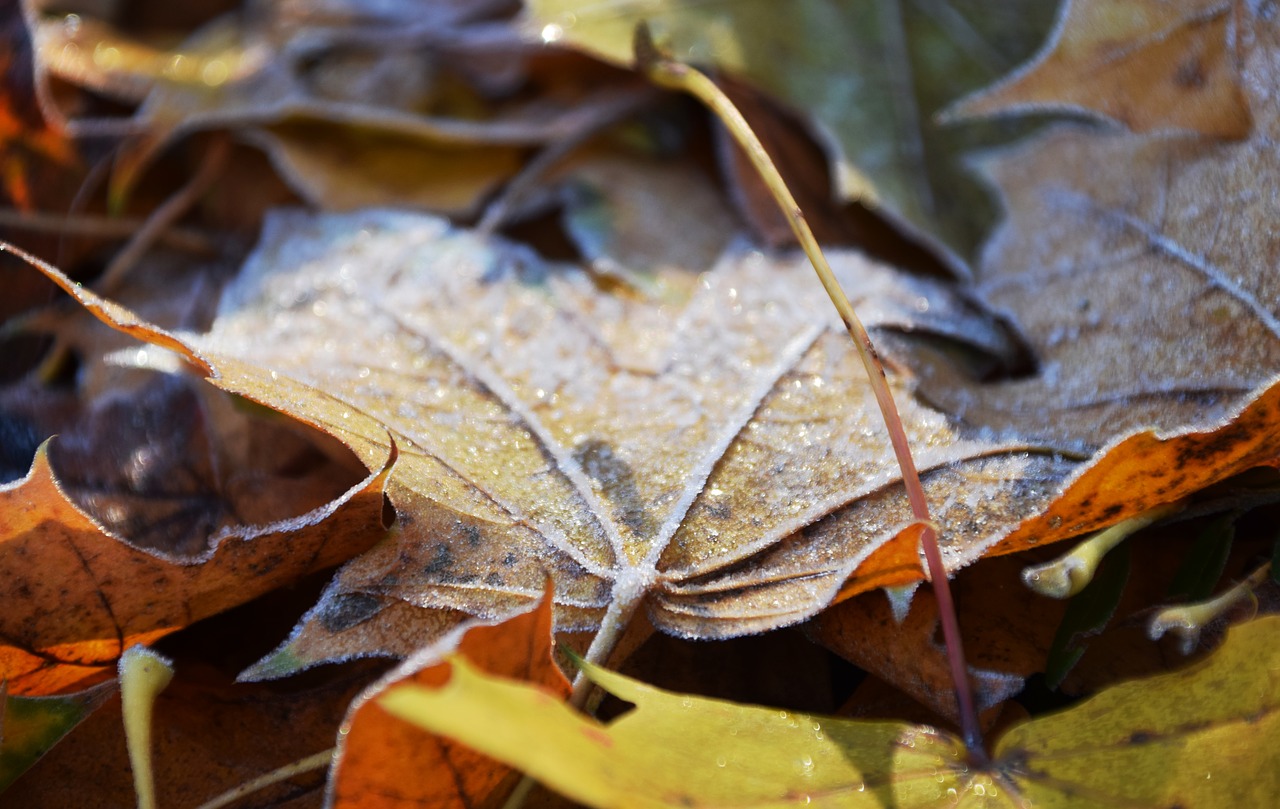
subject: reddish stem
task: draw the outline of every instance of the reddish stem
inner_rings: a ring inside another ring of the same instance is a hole
[[[803,214],[763,146],[737,108],[709,78],[692,67],[665,58],[654,45],[644,24],[637,28],[635,49],[638,66],[658,85],[689,92],[709,107],[719,118],[746,153],[778,203],[854,341],[883,416],[915,519],[924,527],[921,537],[928,573],[935,592],[964,738],[972,762],[980,764],[987,761],[966,665],[955,607],[931,516],[898,409],[889,388],[883,366],[867,332],[833,274]]]

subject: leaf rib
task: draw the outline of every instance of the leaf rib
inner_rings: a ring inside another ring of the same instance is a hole
[[[694,503],[701,495],[706,483],[733,443],[738,440],[782,377],[794,369],[825,331],[826,327],[816,326],[804,330],[779,352],[779,359],[774,365],[772,373],[758,375],[759,383],[746,397],[741,409],[726,419],[726,427],[717,440],[711,444],[702,462],[690,472],[687,485],[683,490],[679,501],[659,530],[643,564],[656,568],[660,557],[676,534]]]
[[[409,324],[391,311],[383,312],[408,333],[423,338],[476,384],[480,392],[489,394],[518,418],[519,422],[539,441],[541,447],[554,463],[556,470],[567,479],[605,532],[617,565],[625,558],[621,537],[614,522],[596,495],[580,465],[555,438],[533,411],[525,405],[500,376],[426,326]],[[431,457],[446,466],[467,484],[512,516],[513,520],[529,526],[548,544],[593,574],[606,579],[613,578],[611,571],[586,557],[559,528],[529,518],[513,505],[501,500],[450,464],[441,451],[431,451]]]

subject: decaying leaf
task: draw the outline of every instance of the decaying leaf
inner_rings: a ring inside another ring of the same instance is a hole
[[[978,711],[984,711],[1020,692],[1026,677],[1043,669],[1047,629],[1052,627],[1063,606],[1035,594],[1023,586],[1017,576],[1025,562],[1007,557],[987,560],[963,570],[950,584],[960,611],[965,650]],[[940,642],[937,603],[929,589],[914,592],[907,616],[898,621],[885,594],[870,592],[829,607],[805,625],[806,632],[814,640],[898,689],[939,715],[956,721],[958,714],[945,650]]]
[[[418,652],[360,695],[350,708],[342,728],[330,784],[331,805],[336,809],[363,807],[417,807],[422,806],[497,807],[514,785],[512,769],[447,739],[433,735],[386,713],[376,701],[388,689],[407,682],[430,687],[447,682],[452,670],[445,656],[457,653],[490,674],[516,679],[535,685],[563,700],[569,696],[570,686],[553,659],[552,606],[549,589],[539,607],[493,626],[477,625],[473,621]]]
[[[565,231],[594,272],[616,278],[648,296],[679,306],[688,301],[702,268],[711,267],[740,229],[726,202],[693,161],[678,160],[670,156],[644,157],[597,153],[583,156],[558,177],[564,204],[562,215]]]
[[[439,687],[401,686],[381,698],[382,707],[423,727],[450,736],[524,770],[578,802],[597,807],[779,806],[886,807],[1081,807],[1158,806],[1205,807],[1266,805],[1280,788],[1274,749],[1280,738],[1280,643],[1280,618],[1268,617],[1232,629],[1225,645],[1207,659],[1181,671],[1115,686],[1068,710],[1017,725],[997,739],[992,761],[985,765],[969,760],[961,742],[949,733],[899,722],[857,722],[740,705],[662,691],[588,664],[590,678],[636,708],[608,725],[579,715],[538,689],[486,675],[457,658],[449,682]]]
[[[142,134],[123,143],[112,179],[112,198],[117,204],[163,148],[184,134],[218,128],[247,129],[298,192],[316,204],[341,210],[366,204],[411,204],[449,213],[470,212],[485,193],[518,170],[520,150],[612,123],[633,111],[649,94],[637,85],[594,90],[589,79],[574,86],[567,81],[532,102],[514,94],[531,81],[528,66],[534,50],[513,35],[482,24],[492,10],[479,6],[384,2],[376,10],[360,3],[334,2],[319,10],[293,4],[267,4],[255,15],[223,16],[201,29],[177,50],[128,60],[132,47],[113,38],[93,43],[78,41],[100,27],[75,23],[76,35],[68,41],[65,21],[47,22],[43,48],[47,62],[69,80],[96,86],[116,86],[137,77],[138,62],[159,67],[129,129]],[[71,41],[71,51],[113,52],[117,58],[90,71],[61,57]],[[183,76],[169,75],[180,65]]]
[[[224,301],[223,314],[198,349],[203,355],[244,359],[218,362],[224,384],[334,432],[371,463],[383,452],[367,431],[390,429],[403,450],[389,493],[405,524],[396,539],[347,566],[310,621],[329,615],[334,599],[394,597],[419,607],[442,607],[493,618],[536,598],[543,568],[553,571],[560,629],[594,629],[606,610],[631,610],[643,599],[656,626],[678,634],[715,638],[762,630],[801,619],[823,605],[856,564],[909,519],[863,374],[820,290],[800,262],[774,263],[752,255],[727,260],[703,277],[698,294],[681,310],[623,305],[575,269],[545,264],[530,254],[447,230],[438,220],[372,213],[346,218],[281,216],[269,224],[264,242]],[[917,407],[905,412],[944,525],[953,526],[952,562],[958,563],[1010,516],[1004,508],[1034,508],[1069,462],[955,436]],[[933,285],[884,275],[849,255],[837,262],[872,323],[941,331],[998,346],[999,336]],[[355,625],[346,643],[361,650],[359,635],[374,626]],[[304,649],[292,643],[286,653],[305,658]],[[302,381],[286,394],[284,379]]]
[[[371,546],[380,536],[384,468],[373,474],[332,503],[293,520],[229,531],[213,538],[209,551],[187,559],[143,550],[107,533],[66,499],[50,467],[46,450],[41,448],[27,477],[0,489],[0,600],[7,605],[0,618],[0,676],[15,694],[36,695],[58,692],[84,679],[99,679],[129,645],[151,642],[199,619],[246,601],[309,573],[334,565]]]
[[[1086,110],[1118,121],[1136,132],[1167,129],[1187,130],[1206,135],[1239,138],[1248,134],[1251,122],[1250,106],[1241,89],[1239,55],[1246,32],[1239,27],[1239,18],[1252,21],[1242,5],[1224,0],[1207,0],[1099,2],[1095,0],[1065,0],[1052,39],[1032,61],[995,86],[962,101],[948,111],[950,118],[1036,110]]]
[[[1258,115],[1252,138],[1233,144],[1191,136],[1141,136],[1066,126],[987,159],[983,168],[1001,195],[1008,216],[986,247],[979,276],[979,293],[997,309],[1013,312],[1041,363],[1038,376],[983,387],[928,391],[968,421],[1094,446],[1138,428],[1179,429],[1209,425],[1237,410],[1280,370],[1280,294],[1270,258],[1276,249],[1269,229],[1280,210],[1273,196],[1256,193],[1257,184],[1280,173],[1280,160],[1271,144],[1280,131],[1280,115],[1271,99],[1280,78],[1280,30],[1273,21],[1251,17],[1243,84]]]
[[[247,525],[262,525],[308,513],[338,498],[362,475],[327,457],[285,420],[246,412],[249,408],[199,382],[174,375],[145,374],[151,378],[134,392],[120,384],[88,406],[77,423],[60,430],[49,448],[49,460],[60,489],[73,504],[112,535],[126,538],[132,545],[176,557],[195,557],[208,549],[211,538]]]
[[[933,112],[960,95],[997,79],[1028,54],[1045,31],[1052,4],[1034,1],[999,5],[946,2],[905,4],[810,0],[789,3],[785,9],[767,0],[706,2],[683,0],[583,3],[572,0],[533,0],[527,4],[526,31],[544,41],[566,43],[621,64],[631,65],[634,28],[643,20],[651,27],[657,42],[684,61],[711,66],[749,80],[778,99],[807,113],[831,154],[833,187],[842,199],[858,201],[913,229],[913,237],[950,253],[953,267],[963,274],[963,260],[981,235],[986,200],[964,173],[957,155],[975,144],[971,137],[940,129],[930,119]]]
[[[277,171],[309,202],[329,210],[350,210],[366,206],[395,204],[424,208],[443,213],[465,215],[471,212],[478,201],[519,170],[521,162],[519,148],[458,145],[430,146],[417,137],[365,127],[304,120],[286,122],[254,131],[250,139],[270,155]]]
[[[555,578],[558,629],[606,629],[606,646],[642,601],[655,625],[671,633],[709,638],[745,634],[801,620],[824,606],[860,561],[911,521],[880,420],[857,358],[806,265],[749,254],[729,258],[703,276],[696,296],[681,310],[665,309],[666,324],[635,315],[577,269],[544,262],[526,251],[451,230],[440,219],[369,211],[348,216],[277,215],[268,221],[263,244],[225,295],[212,333],[187,339],[188,353],[210,363],[216,384],[289,413],[336,436],[374,469],[387,462],[388,430],[401,452],[387,490],[403,527],[389,540],[344,568],[298,638],[343,634],[345,654],[412,652],[383,645],[398,633],[421,640],[416,629],[379,624],[389,600],[430,610],[431,622],[465,613],[493,620],[525,607],[539,595],[547,570]],[[975,558],[1005,530],[1042,507],[1072,463],[1020,444],[977,440],[954,432],[945,419],[904,399],[904,418],[947,542],[952,567]],[[874,326],[936,332],[992,352],[1004,350],[1004,333],[937,282],[913,281],[846,253],[836,266]],[[273,672],[330,657],[294,643],[269,667]],[[77,289],[76,295],[105,313],[106,304]],[[641,359],[622,366],[615,344]]]
[[[986,170],[1004,198],[1008,219],[988,244],[980,273],[980,294],[995,308],[1013,313],[1040,362],[1037,375],[989,384],[966,383],[947,360],[919,365],[924,397],[968,423],[1094,450],[1110,444],[1046,514],[1012,534],[1000,549],[1011,550],[1108,526],[1119,520],[1180,499],[1230,475],[1270,462],[1279,454],[1275,376],[1280,367],[1280,294],[1269,256],[1276,252],[1270,224],[1280,213],[1274,196],[1255,193],[1259,180],[1280,172],[1273,142],[1280,120],[1270,96],[1280,77],[1280,52],[1275,21],[1246,15],[1250,34],[1242,81],[1257,112],[1253,136],[1232,144],[1189,136],[1142,136],[1063,127],[986,161]]]

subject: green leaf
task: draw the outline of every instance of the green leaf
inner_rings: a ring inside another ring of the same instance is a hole
[[[893,4],[843,0],[796,0],[783,4],[770,0],[652,0],[648,2],[561,0],[532,0],[526,3],[530,33],[549,42],[564,42],[620,64],[632,64],[632,38],[637,22],[646,21],[659,45],[682,61],[712,67],[745,79],[810,117],[832,160],[832,180],[841,198],[860,201],[915,229],[927,241],[937,240],[965,257],[990,223],[992,205],[963,167],[962,153],[1012,132],[1007,122],[960,130],[935,123],[932,116],[945,104],[1006,74],[1036,47],[1047,32],[1056,3],[1028,0],[996,5],[955,0],[949,2]]]
[[[5,694],[0,689],[0,697],[3,701],[0,711],[0,793],[5,789],[113,693],[115,683],[109,682],[73,694],[49,697],[24,697]]]
[[[1240,516],[1236,511],[1220,515],[1206,525],[1199,533],[1193,546],[1182,562],[1169,589],[1170,596],[1191,601],[1202,601],[1212,596],[1216,585],[1224,570],[1235,536],[1235,522]]]
[[[600,686],[637,707],[608,725],[578,714],[546,692],[483,674],[456,657],[449,680],[439,688],[406,686],[389,691],[379,703],[391,713],[434,732],[448,735],[521,769],[574,800],[594,807],[783,807],[788,806],[891,807],[905,809],[938,805],[1068,807],[1162,806],[1223,807],[1268,805],[1280,790],[1275,750],[1280,748],[1280,676],[1280,617],[1270,616],[1232,629],[1222,649],[1182,671],[1115,686],[1062,713],[1031,720],[1010,730],[996,743],[993,763],[979,768],[968,761],[962,743],[948,732],[897,722],[864,722],[818,717],[671,693],[586,664],[583,669]]]

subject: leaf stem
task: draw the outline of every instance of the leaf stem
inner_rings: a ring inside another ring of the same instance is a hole
[[[637,64],[655,84],[691,94],[713,111],[744,151],[780,207],[853,340],[865,368],[887,428],[914,516],[921,529],[920,539],[937,602],[960,716],[963,736],[971,756],[980,762],[986,759],[971,686],[969,682],[955,608],[929,509],[898,410],[889,388],[883,365],[869,336],[832,271],[804,215],[763,146],[740,111],[709,77],[692,67],[667,58],[658,52],[645,25],[637,27],[635,46]]]
[[[608,659],[621,639],[643,599],[644,589],[634,586],[616,588],[601,624],[583,658],[587,662],[603,667],[607,665]],[[574,681],[568,704],[583,710],[595,689],[583,672],[579,671]]]
[[[604,666],[621,639],[643,599],[643,589],[633,586],[616,589],[601,623],[583,659],[595,665]],[[586,713],[593,713],[597,705],[592,702],[593,695],[601,693],[580,669],[573,681],[573,688],[567,703]],[[503,804],[501,809],[522,809],[537,780],[526,772]]]
[[[243,783],[200,805],[197,809],[221,809],[234,803],[245,796],[296,776],[311,771],[326,768],[332,764],[337,748],[330,748],[286,765]]]

